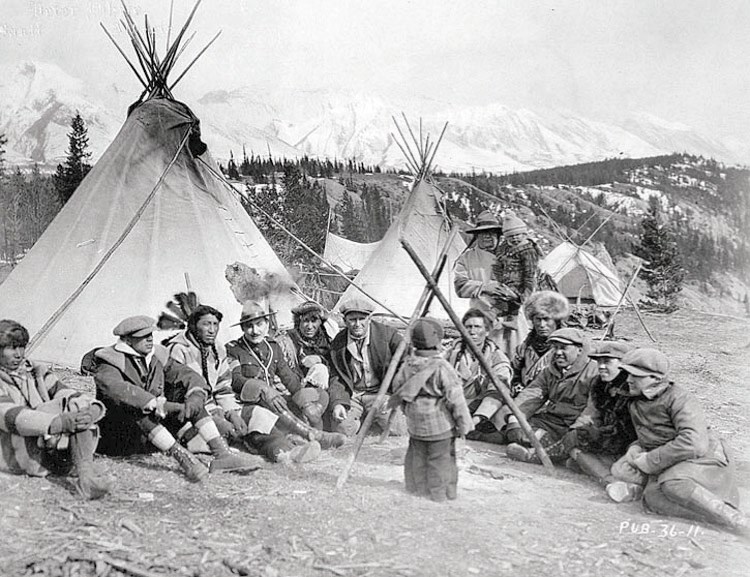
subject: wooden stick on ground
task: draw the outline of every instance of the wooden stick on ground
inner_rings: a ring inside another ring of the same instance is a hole
[[[409,339],[409,331],[415,320],[421,316],[424,305],[432,291],[428,283],[425,288],[408,323],[405,336],[395,351],[379,388],[376,399],[366,416],[356,437],[354,446],[336,482],[336,488],[341,489],[347,481],[349,474],[361,448],[365,437],[372,423],[375,414],[379,409],[395,374],[400,361],[408,345]],[[438,278],[443,269],[449,248],[458,232],[457,227],[453,227],[439,256],[434,271]]]
[[[546,452],[534,434],[527,421],[524,414],[519,410],[505,385],[497,380],[480,349],[473,341],[448,301],[415,252],[406,240],[401,239],[402,245],[432,289],[435,295],[441,303],[472,353],[479,363],[481,368],[502,396],[505,403],[516,417],[521,428],[533,446],[543,465],[550,470],[554,470],[554,467]]]

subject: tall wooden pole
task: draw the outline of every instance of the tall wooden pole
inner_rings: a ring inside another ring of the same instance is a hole
[[[497,380],[484,356],[479,348],[473,341],[448,301],[414,250],[407,241],[402,239],[401,244],[411,258],[446,311],[468,347],[489,379],[500,393],[505,403],[517,419],[519,424],[534,448],[543,465],[550,470],[554,470],[554,467],[546,452],[534,434],[527,421],[524,414],[520,411],[513,400],[507,387],[501,382]]]

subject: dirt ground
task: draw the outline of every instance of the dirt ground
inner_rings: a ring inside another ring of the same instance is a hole
[[[326,452],[318,461],[302,466],[274,465],[246,476],[220,475],[199,486],[186,482],[168,458],[156,454],[127,460],[97,458],[97,465],[116,482],[115,494],[99,502],[81,502],[70,491],[69,480],[32,479],[0,474],[3,507],[0,519],[0,575],[135,576],[179,575],[212,577],[243,575],[267,577],[290,576],[465,576],[469,575],[606,576],[622,575],[747,576],[750,542],[715,528],[646,514],[639,503],[615,505],[594,482],[562,468],[550,475],[539,467],[506,460],[503,447],[468,442],[461,450],[459,500],[440,505],[404,493],[401,468],[407,440],[392,438],[384,444],[369,436],[344,490],[336,491],[335,482],[352,446]],[[649,328],[674,363],[674,378],[700,397],[713,428],[732,443],[739,466],[740,489],[744,504],[750,501],[750,433],[748,429],[750,321],[680,311],[672,316],[644,315]],[[617,333],[642,346],[649,343],[634,314],[626,311],[618,320]]]

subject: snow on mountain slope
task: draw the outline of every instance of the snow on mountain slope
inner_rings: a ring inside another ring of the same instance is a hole
[[[742,162],[738,143],[726,144],[704,137],[688,127],[644,114],[633,115],[618,125],[592,120],[566,112],[522,109],[515,110],[501,104],[459,107],[420,97],[408,102],[391,102],[377,95],[319,90],[276,92],[242,87],[231,91],[215,89],[188,103],[201,120],[203,136],[215,157],[227,160],[231,149],[238,160],[244,147],[248,153],[291,157],[305,154],[324,157],[353,158],[370,165],[403,166],[403,156],[391,135],[396,131],[391,118],[404,111],[418,131],[418,117],[423,117],[423,132],[437,138],[446,119],[450,123],[435,163],[441,170],[466,172],[486,170],[496,172],[518,171],[592,161],[616,156],[639,157],[682,151],[708,156],[727,162]],[[65,156],[70,120],[78,109],[88,124],[93,161],[103,152],[120,128],[126,107],[138,94],[126,95],[114,85],[96,93],[54,65],[41,62],[28,62],[0,71],[0,129],[8,138],[6,159],[11,163],[39,162],[53,165]]]

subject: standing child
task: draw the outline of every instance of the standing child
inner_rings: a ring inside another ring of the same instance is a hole
[[[424,318],[416,321],[412,329],[411,338],[414,351],[405,361],[394,378],[392,387],[393,391],[389,404],[393,407],[401,405],[405,414],[410,438],[405,460],[405,483],[407,492],[430,497],[434,501],[457,498],[458,467],[456,463],[455,438],[464,436],[473,429],[472,421],[463,393],[461,380],[455,370],[439,353],[444,330],[436,320]]]

